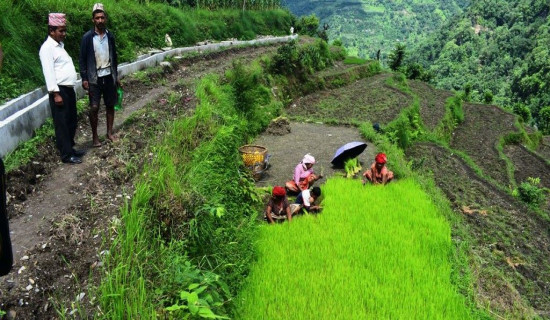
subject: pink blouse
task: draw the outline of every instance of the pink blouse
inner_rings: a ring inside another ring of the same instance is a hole
[[[295,168],[294,175],[294,182],[298,185],[300,180],[303,179],[304,179],[311,174],[313,174],[314,173],[313,168],[311,168],[307,170],[306,169],[304,164],[300,162]]]

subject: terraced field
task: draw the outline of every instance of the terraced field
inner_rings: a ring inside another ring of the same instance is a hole
[[[311,94],[297,99],[287,108],[287,112],[290,116],[325,121],[337,120],[341,122],[349,123],[355,121],[369,121],[372,123],[386,124],[392,121],[401,111],[412,103],[412,97],[386,84],[386,82],[390,74],[381,74],[359,80],[342,88],[327,90]]]
[[[487,311],[497,319],[550,319],[550,241],[548,207],[535,211],[511,195],[513,186],[529,177],[540,177],[543,186],[550,187],[550,170],[547,160],[550,155],[550,139],[546,137],[535,153],[520,145],[507,145],[501,153],[497,147],[503,135],[516,132],[516,116],[493,106],[465,103],[464,107],[465,121],[454,130],[450,146],[414,139],[404,155],[409,166],[420,174],[433,177],[435,185],[447,199],[452,210],[447,216],[454,251],[466,250],[472,281],[471,288],[461,288],[461,293],[473,292],[477,306]],[[30,218],[43,205],[45,196],[53,197],[67,174],[71,174],[78,178],[65,186],[71,199],[62,210],[52,204],[44,215],[53,218],[68,212],[61,221],[70,225],[55,224],[44,219],[35,223],[39,231],[30,233],[37,246],[27,247],[18,242],[17,258],[28,254],[30,261],[17,260],[16,268],[27,267],[22,275],[13,274],[10,282],[2,282],[0,288],[4,303],[1,307],[14,307],[21,318],[34,319],[38,313],[54,319],[57,315],[46,295],[62,289],[68,302],[80,293],[78,286],[88,286],[87,277],[98,264],[97,249],[100,241],[90,230],[107,228],[111,217],[116,217],[124,194],[132,195],[131,173],[138,170],[125,165],[130,157],[139,157],[146,162],[154,153],[142,154],[148,130],[180,113],[186,113],[193,109],[198,99],[193,95],[194,79],[206,73],[223,74],[234,58],[251,61],[258,55],[276,51],[274,47],[241,50],[192,58],[179,64],[173,72],[160,72],[148,83],[127,79],[128,105],[120,119],[127,122],[118,125],[121,143],[107,145],[100,150],[90,150],[83,166],[60,170],[51,144],[46,148],[48,157],[34,162],[46,169],[40,171],[22,170],[7,177],[17,188],[10,189],[10,216],[21,234],[28,229]],[[445,102],[453,93],[434,89],[421,82],[409,81],[410,93],[406,93],[386,84],[392,74],[386,73],[359,80],[341,88],[319,91],[297,99],[285,107],[285,114],[295,120],[308,120],[312,122],[329,122],[335,126],[367,121],[384,125],[392,121],[418,97],[422,122],[428,131],[438,126],[445,113]],[[302,125],[311,135],[305,143],[289,136],[281,145],[295,145],[324,157],[325,165],[335,146],[326,147],[328,135],[338,135],[338,126],[329,132],[324,126]],[[30,277],[40,279],[43,292],[25,291]],[[380,146],[370,142],[362,162],[368,162]],[[348,125],[342,139],[361,139]],[[24,294],[29,305],[18,306],[18,300]],[[68,266],[51,258],[63,255]],[[81,118],[81,131],[88,131],[87,122]],[[300,153],[291,161],[290,168],[304,154]],[[337,64],[331,71],[343,71],[345,67]],[[289,149],[281,148],[280,158],[285,157]],[[71,274],[77,276],[81,283],[69,279]],[[90,143],[84,135],[79,144]],[[33,177],[23,176],[23,171],[30,171]],[[282,173],[277,178],[283,181],[287,176]],[[74,221],[65,221],[65,217],[74,217]],[[262,137],[268,145],[270,137]],[[292,172],[285,168],[289,179]],[[66,267],[55,269],[61,263]]]
[[[429,130],[433,130],[442,120],[445,114],[445,101],[452,96],[452,92],[436,89],[422,81],[408,81],[410,89],[420,98],[420,115],[424,125]]]
[[[507,165],[506,161],[502,159],[496,146],[501,137],[509,133],[518,132],[515,123],[516,116],[503,111],[499,108],[495,106],[482,105],[476,104],[464,104],[464,122],[457,127],[451,139],[451,147],[467,154],[483,171],[488,176],[495,180],[503,186],[509,186],[510,180],[507,171]]]
[[[548,232],[548,222],[536,215],[510,195],[500,190],[484,179],[476,175],[466,162],[450,150],[431,143],[414,144],[407,152],[407,157],[411,159],[423,159],[422,170],[432,170],[436,184],[446,195],[460,218],[459,226],[467,228],[470,238],[459,240],[469,242],[476,258],[472,261],[474,270],[478,277],[477,294],[480,300],[486,302],[495,310],[528,314],[528,307],[520,300],[524,299],[542,313],[550,309],[550,298],[547,293],[550,288],[548,281],[550,266],[546,260],[550,253],[550,238]]]
[[[530,151],[525,147],[521,145],[507,145],[503,150],[506,156],[511,160],[514,165],[514,177],[517,183],[519,184],[526,181],[530,177],[540,178],[541,185],[547,188],[550,188],[550,166],[547,160],[536,154]]]

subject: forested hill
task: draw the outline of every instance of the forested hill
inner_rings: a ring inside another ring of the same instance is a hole
[[[363,57],[374,57],[380,48],[383,56],[395,47],[396,42],[403,42],[407,45],[421,41],[428,35],[438,29],[449,19],[462,11],[470,1],[466,0],[405,0],[395,1],[373,0],[306,0],[302,1],[288,0],[283,0],[282,4],[289,8],[294,15],[301,16],[315,14],[321,21],[320,25],[329,24],[328,33],[330,40],[340,39],[351,55],[357,55]]]
[[[441,88],[463,90],[467,83],[471,85],[473,100],[490,100],[493,95],[495,104],[507,106],[515,106],[516,112],[526,110],[523,106],[528,106],[543,132],[549,132],[550,107],[541,112],[542,108],[550,106],[550,22],[548,18],[550,3],[546,0],[477,0],[462,14],[447,22],[440,32],[434,33],[430,39],[409,53],[409,61],[419,62],[430,69],[435,76],[434,81]]]

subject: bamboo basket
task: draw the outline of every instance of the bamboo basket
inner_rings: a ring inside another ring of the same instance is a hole
[[[267,150],[265,147],[257,145],[245,145],[239,148],[239,153],[240,153],[244,163],[246,167],[254,166],[259,163],[264,163],[267,152]]]
[[[267,150],[265,147],[257,145],[245,145],[239,148],[239,152],[241,156],[246,167],[250,170],[255,181],[258,181],[262,178],[263,174],[267,168],[267,160],[268,162]]]

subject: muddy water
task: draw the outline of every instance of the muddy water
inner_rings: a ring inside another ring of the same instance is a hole
[[[292,179],[292,175],[295,167],[301,160],[306,153],[311,153],[315,158],[317,163],[315,164],[314,169],[317,174],[322,173],[325,177],[316,183],[323,183],[329,177],[338,172],[343,173],[343,169],[334,169],[330,163],[336,150],[341,146],[349,142],[356,141],[362,141],[367,142],[368,146],[359,157],[364,170],[373,161],[376,151],[374,145],[364,140],[357,129],[353,127],[329,126],[324,124],[291,122],[291,132],[285,135],[278,136],[265,133],[260,136],[252,143],[266,147],[271,157],[269,161],[270,165],[268,170],[264,174],[261,180],[257,182],[257,186],[266,186],[283,185],[288,180]]]

